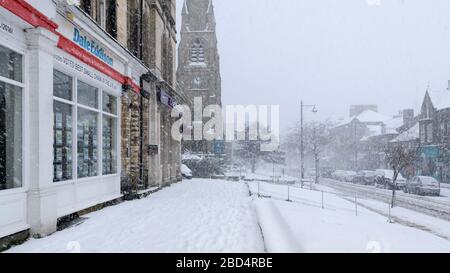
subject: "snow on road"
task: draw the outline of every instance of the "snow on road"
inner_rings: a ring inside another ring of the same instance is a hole
[[[121,253],[132,252],[192,252],[196,253],[211,252],[264,252],[264,244],[251,199],[248,195],[248,189],[246,184],[217,181],[195,179],[173,185],[142,200],[127,202],[87,215],[88,219],[81,225],[64,230],[42,239],[32,239],[20,246],[13,248],[9,252],[65,252],[78,251],[91,253],[96,252],[117,252]]]
[[[322,196],[321,192],[291,187],[289,194],[292,202],[286,202],[287,196],[287,186],[267,183],[259,183],[259,191],[262,195],[271,197],[271,199],[257,199],[256,207],[268,252],[324,252],[341,253],[354,252],[358,253],[373,252],[406,252],[410,253],[421,252],[450,252],[450,241],[436,236],[428,232],[398,224],[392,224],[388,222],[386,217],[359,206],[356,210],[355,204],[330,193],[324,193],[324,206],[322,210]],[[249,183],[253,193],[258,193],[258,183]],[[279,233],[284,230],[288,238],[272,233]],[[445,225],[441,227],[444,229],[449,225]]]

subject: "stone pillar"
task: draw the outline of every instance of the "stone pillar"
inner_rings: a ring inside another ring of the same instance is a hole
[[[130,125],[129,123],[130,129],[130,146],[131,150],[130,167],[130,176],[132,185],[135,190],[139,182],[140,162],[140,96],[133,91],[130,91],[131,103],[131,112]]]
[[[31,227],[31,234],[44,236],[52,233],[56,231],[57,218],[57,198],[55,190],[52,186],[53,182],[53,53],[58,40],[58,36],[48,30],[40,28],[26,30],[29,61],[29,66],[27,71],[29,86],[28,94],[29,98],[28,102],[29,106],[29,120],[25,127],[29,129],[24,133],[28,133],[30,148],[28,152],[30,156],[28,179],[30,181],[28,199],[28,221]]]
[[[125,90],[121,98],[121,162],[122,166],[121,171],[121,180],[122,185],[121,185],[124,190],[129,186],[128,181],[129,176],[130,172],[130,157],[129,152],[131,148],[130,145],[130,131],[131,109],[130,111],[131,99],[129,93],[133,91],[129,90]]]

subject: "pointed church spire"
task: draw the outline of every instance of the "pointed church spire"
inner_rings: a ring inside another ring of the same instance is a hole
[[[184,15],[183,21],[185,21],[185,26],[188,26],[188,29],[192,31],[203,31],[208,30],[215,25],[214,13],[212,0],[185,0],[183,7],[182,15]],[[189,16],[190,14],[194,14],[193,16]]]

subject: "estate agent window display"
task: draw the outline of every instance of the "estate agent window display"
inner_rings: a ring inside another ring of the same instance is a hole
[[[54,69],[54,145],[53,149],[54,153],[54,182],[60,182],[105,175],[117,174],[117,143],[118,101],[116,97],[99,88],[91,85],[78,78]]]
[[[23,56],[9,48],[0,45],[0,191],[22,187],[22,118],[23,90],[24,86],[23,79]]]

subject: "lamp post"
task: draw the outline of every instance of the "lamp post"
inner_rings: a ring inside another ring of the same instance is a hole
[[[318,111],[316,105],[304,105],[303,101],[301,101],[301,141],[300,145],[301,144],[300,148],[301,152],[300,156],[301,160],[301,183],[303,187],[304,173],[304,130],[303,126],[304,122],[304,108],[307,107],[312,107],[312,113],[316,114]]]

